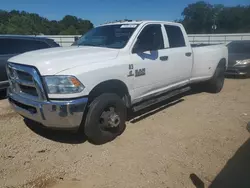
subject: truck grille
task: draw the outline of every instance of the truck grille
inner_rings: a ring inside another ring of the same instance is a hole
[[[8,77],[10,84],[10,88],[11,92],[13,92],[26,98],[27,98],[38,101],[42,101],[46,100],[46,98],[44,90],[42,84],[41,79],[36,69],[32,67],[28,66],[11,63],[8,63],[6,68],[7,70]]]

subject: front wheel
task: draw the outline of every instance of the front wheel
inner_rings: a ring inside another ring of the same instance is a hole
[[[105,93],[107,94],[102,94],[93,100],[89,106],[89,109],[86,118],[84,130],[86,136],[88,137],[89,141],[95,144],[103,144],[110,141],[114,139],[122,133],[125,129],[125,124],[127,112],[127,109],[123,101],[118,95],[109,93]]]

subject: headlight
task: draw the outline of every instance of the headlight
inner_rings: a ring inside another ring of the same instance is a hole
[[[250,64],[250,59],[245,59],[247,60],[236,60],[236,65],[245,65]]]
[[[80,81],[76,78],[73,76],[45,76],[44,79],[47,89],[48,94],[67,94],[80,93],[82,90],[83,92],[84,87]]]

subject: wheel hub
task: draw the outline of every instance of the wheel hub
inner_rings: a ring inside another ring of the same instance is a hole
[[[110,127],[115,128],[113,127],[118,127],[120,123],[120,119],[119,115],[115,114],[117,113],[112,113],[109,118],[108,123],[110,126]]]
[[[121,121],[119,116],[115,111],[113,107],[112,107],[107,110],[103,111],[103,112],[100,118],[101,120],[101,124],[104,126],[102,127],[109,128],[115,128],[119,126],[120,122]]]

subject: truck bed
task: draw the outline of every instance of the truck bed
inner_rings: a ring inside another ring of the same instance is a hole
[[[213,75],[218,63],[222,58],[222,57],[226,57],[226,60],[228,55],[227,48],[224,44],[193,44],[195,45],[190,45],[192,46],[193,56],[193,61],[192,78],[202,79],[203,78],[208,78],[212,76]]]
[[[210,46],[215,45],[219,45],[222,43],[212,44],[206,44],[200,43],[198,44],[191,44],[192,49],[193,48],[199,47]]]

